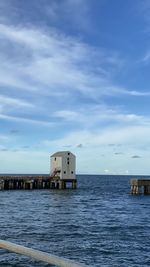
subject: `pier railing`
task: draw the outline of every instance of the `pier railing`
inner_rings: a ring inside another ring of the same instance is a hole
[[[6,241],[0,239],[0,247],[1,249],[5,249],[12,252],[33,258],[38,261],[42,261],[47,263],[52,264],[59,267],[86,267],[88,266],[80,263],[77,263],[71,260],[66,259],[50,254],[37,250],[29,248],[19,245]]]

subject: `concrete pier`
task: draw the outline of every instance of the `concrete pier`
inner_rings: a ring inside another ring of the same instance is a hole
[[[26,190],[26,189],[30,190],[37,189],[65,189],[69,188],[72,189],[76,189],[77,185],[76,173],[75,170],[76,162],[76,158],[74,154],[69,151],[59,151],[55,153],[50,157],[51,165],[51,170],[49,175],[0,175],[0,190],[11,190],[16,189],[14,190],[22,189]]]
[[[132,179],[130,180],[131,188],[131,194],[136,195],[142,194],[149,195],[150,193],[150,179]]]
[[[50,187],[50,178],[48,175],[42,176],[18,176],[7,176],[3,175],[5,176],[0,176],[0,190],[18,190],[25,189],[23,190],[29,189],[27,190],[38,189],[49,189]]]
[[[58,177],[53,177],[50,181],[50,189],[68,189],[66,188],[76,189],[77,187],[77,180],[75,179],[60,179],[59,177],[57,178]]]
[[[30,175],[22,176],[17,175],[15,176],[11,176],[1,175],[0,178],[0,190],[25,190],[44,189],[65,189],[67,188],[76,189],[77,184],[77,180],[75,179],[66,179],[64,180],[59,178],[61,177],[57,176],[53,177],[46,175],[38,176],[34,176]]]

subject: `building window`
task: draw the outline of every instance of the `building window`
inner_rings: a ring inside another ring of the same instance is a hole
[[[69,155],[70,155],[69,151],[68,154]]]
[[[73,174],[73,171],[71,171],[71,174]]]
[[[55,160],[56,162],[56,158],[55,156]]]
[[[69,161],[67,163],[69,166]]]
[[[66,159],[69,160],[69,157]]]
[[[66,174],[66,171],[64,171],[64,174]]]

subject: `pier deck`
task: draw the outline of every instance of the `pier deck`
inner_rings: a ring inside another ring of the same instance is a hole
[[[76,179],[72,180],[60,180],[59,177],[54,178],[48,175],[36,175],[38,176],[32,175],[8,175],[1,175],[0,178],[0,190],[11,190],[26,189],[30,190],[35,189],[63,189],[67,188],[66,185],[69,182],[71,182],[72,187],[70,188],[75,189],[76,187]]]
[[[142,193],[147,195],[150,194],[150,178],[148,179],[132,179],[130,180],[131,188],[131,194],[137,194],[135,195],[141,194],[142,194]]]
[[[45,175],[39,176],[35,176],[29,175],[21,176],[17,175],[13,176],[13,175],[11,176],[7,175],[9,176],[3,175],[5,176],[0,176],[0,190],[4,190],[21,189],[45,189],[50,188],[50,177]]]

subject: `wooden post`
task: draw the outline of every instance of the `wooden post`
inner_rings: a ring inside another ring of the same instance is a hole
[[[4,190],[4,180],[1,180],[0,183],[0,190]]]
[[[63,180],[60,180],[59,183],[59,189],[64,189],[64,185]]]
[[[148,186],[146,184],[144,187],[144,194],[146,194],[147,196],[148,192]]]
[[[76,180],[73,180],[72,183],[72,189],[76,189],[77,185]]]
[[[33,188],[33,184],[34,183],[30,182],[30,190],[34,189]]]
[[[9,189],[13,189],[13,181],[11,179],[9,182]]]
[[[139,194],[139,186],[136,186],[136,194]]]

